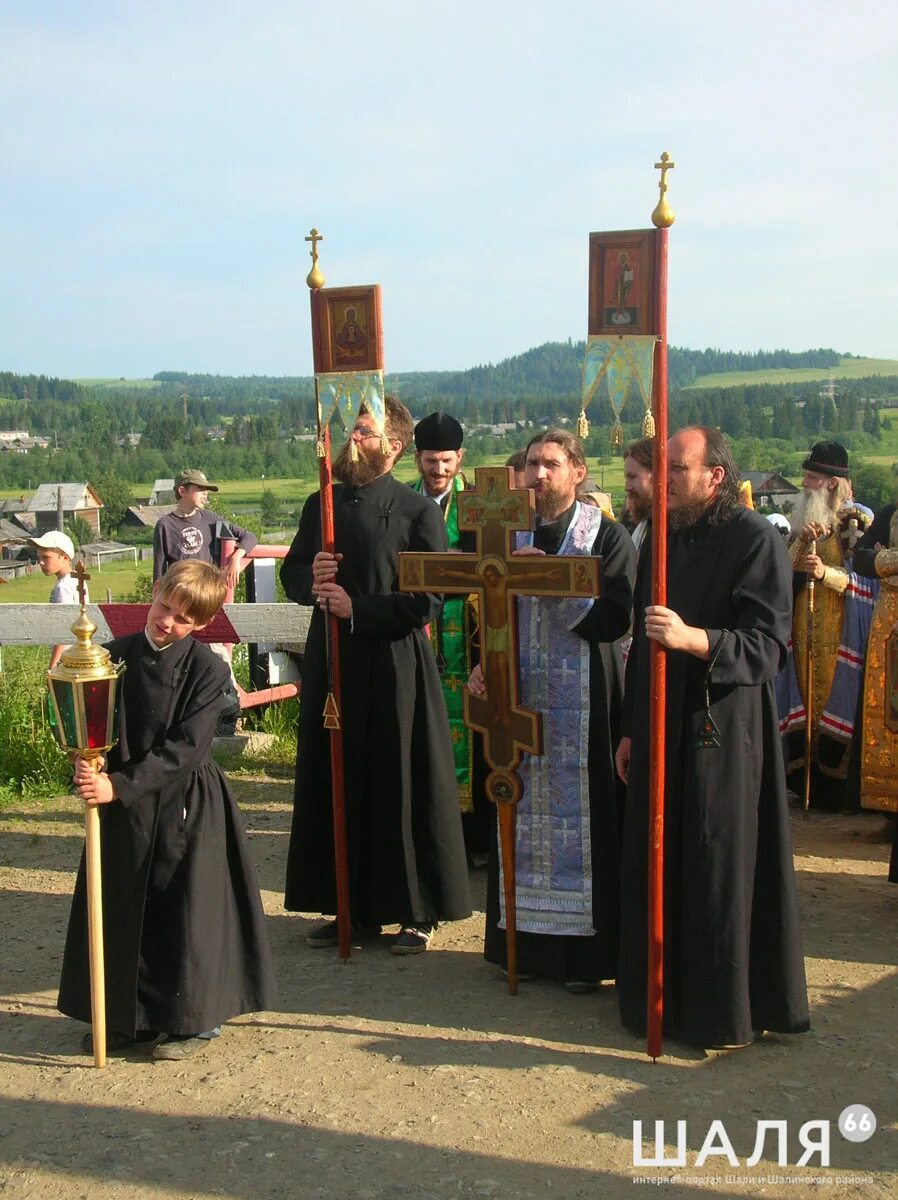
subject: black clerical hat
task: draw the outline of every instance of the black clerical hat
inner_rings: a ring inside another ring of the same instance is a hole
[[[814,445],[811,449],[809,455],[802,464],[802,469],[811,471],[825,476],[846,478],[849,476],[848,455],[846,448],[838,442],[832,441],[823,441]]]
[[[459,422],[446,412],[434,412],[418,422],[414,430],[415,447],[419,451],[457,451],[461,448],[463,440],[463,429]]]

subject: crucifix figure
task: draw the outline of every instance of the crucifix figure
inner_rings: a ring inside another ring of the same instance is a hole
[[[520,705],[518,638],[514,600],[516,595],[551,597],[595,597],[599,594],[598,561],[587,557],[514,557],[509,546],[513,533],[533,528],[533,493],[528,489],[514,489],[512,469],[505,467],[480,467],[475,470],[475,490],[458,494],[459,528],[474,532],[478,551],[472,554],[399,554],[399,583],[401,590],[456,594],[476,594],[479,599],[481,664],[487,691],[482,697],[465,692],[465,724],[483,734],[484,758],[491,769],[484,787],[489,798],[498,805],[504,875],[509,986],[513,995],[517,985],[517,960],[515,938],[515,807],[523,791],[517,771],[523,753],[542,754],[542,732],[540,715]]]

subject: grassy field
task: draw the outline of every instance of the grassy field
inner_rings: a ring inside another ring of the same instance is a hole
[[[117,388],[124,385],[129,388],[156,389],[161,386],[160,382],[152,379],[130,379],[106,377],[96,377],[94,378],[82,378],[72,381],[82,386]]]
[[[823,381],[831,375],[836,379],[850,379],[876,375],[898,376],[898,360],[866,358],[845,358],[834,368],[778,368],[766,370],[718,373],[700,377],[689,386],[693,388],[728,387],[756,384],[787,384]]]
[[[91,578],[87,588],[93,602],[106,601],[107,588],[111,591],[113,600],[120,601],[135,590],[135,581],[138,575],[150,576],[152,572],[152,562],[136,563],[127,561],[104,563],[101,571],[92,568],[90,572]],[[36,569],[34,574],[0,584],[0,603],[47,603],[53,584],[53,580]]]

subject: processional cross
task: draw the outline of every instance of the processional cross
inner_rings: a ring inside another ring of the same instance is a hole
[[[477,549],[474,554],[402,552],[399,556],[399,587],[406,591],[477,595],[479,601],[481,665],[487,692],[481,697],[464,691],[464,723],[483,735],[484,758],[491,769],[484,785],[488,798],[498,805],[505,892],[507,959],[510,992],[517,993],[517,963],[515,925],[515,807],[523,791],[517,771],[523,753],[542,754],[542,722],[539,714],[521,706],[517,625],[514,601],[517,595],[592,598],[599,595],[599,562],[594,557],[511,556],[511,534],[533,528],[534,502],[532,490],[513,488],[513,471],[505,466],[475,468],[475,489],[457,494],[459,528],[475,533]]]
[[[86,601],[86,581],[90,580],[91,576],[87,571],[82,560],[79,560],[73,568],[72,573],[77,579],[77,590],[80,604],[84,605]]]

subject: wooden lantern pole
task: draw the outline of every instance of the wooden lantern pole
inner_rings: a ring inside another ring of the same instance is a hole
[[[650,692],[648,888],[647,1053],[655,1060],[662,1054],[664,917],[664,842],[666,739],[666,652],[659,642],[650,641]],[[654,167],[661,170],[659,202],[651,216],[656,229],[655,258],[655,306],[658,339],[655,347],[652,403],[655,432],[653,463],[652,545],[652,605],[667,605],[667,459],[668,418],[667,397],[667,319],[668,231],[675,218],[665,199],[667,171],[675,166],[665,151]]]
[[[328,604],[325,612],[328,682],[327,698],[323,715],[324,728],[329,729],[335,870],[336,910],[339,954],[345,962],[351,957],[351,918],[346,823],[344,758],[341,697],[339,625]],[[304,240],[311,242],[312,268],[306,280],[311,291],[313,352],[316,374],[315,391],[318,432],[319,476],[322,551],[335,554],[335,538],[332,461],[329,425],[321,426],[321,408],[317,375],[318,365],[321,361],[320,323],[316,318],[317,293],[324,287],[325,279],[318,264],[317,242],[324,239],[314,228]]]
[[[85,852],[91,1009],[93,1052],[95,1067],[105,1067],[107,1054],[106,1037],[105,974],[102,897],[100,830],[100,816],[98,806],[85,803]],[[93,770],[98,772],[98,759],[89,760]]]

